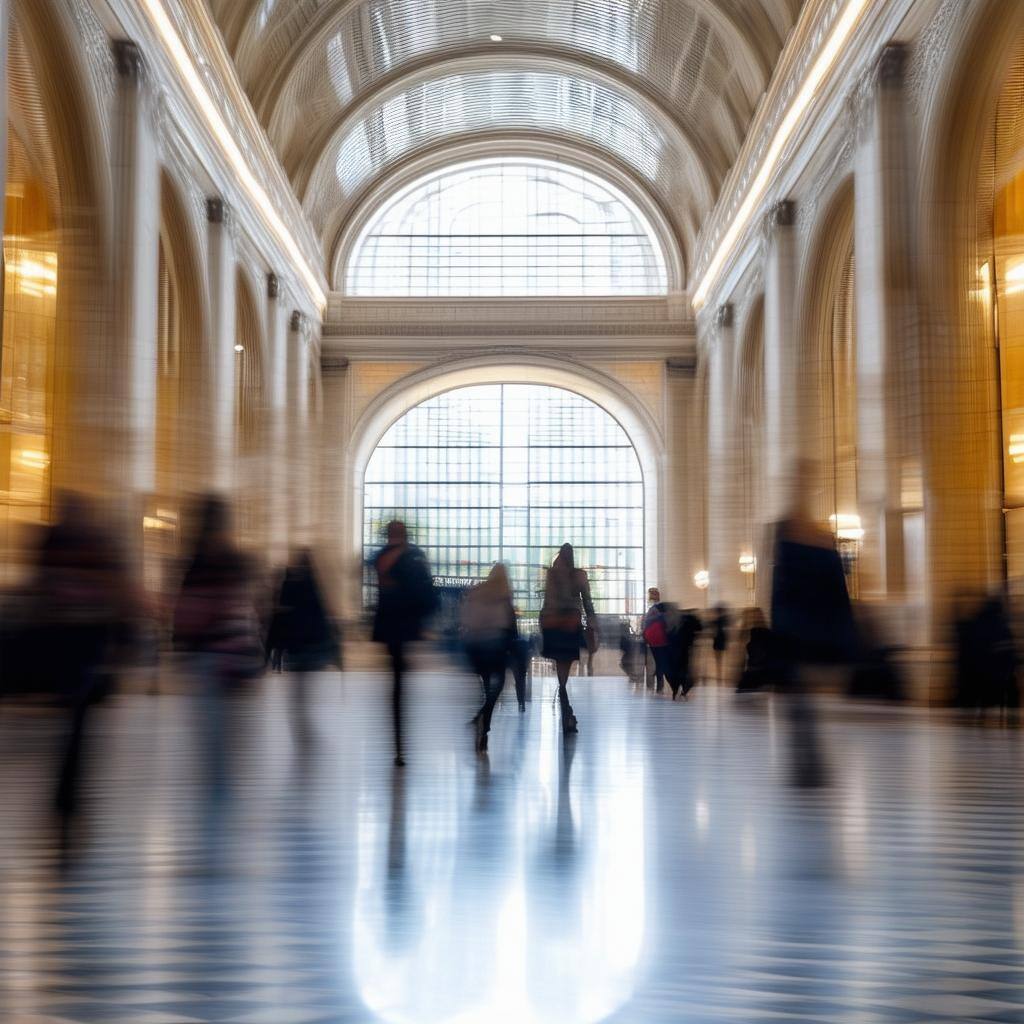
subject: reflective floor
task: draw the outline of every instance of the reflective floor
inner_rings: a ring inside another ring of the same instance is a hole
[[[961,725],[923,712],[826,705],[824,728],[832,785],[817,792],[787,787],[785,721],[769,703],[738,706],[706,689],[685,705],[631,692],[622,679],[572,681],[581,734],[566,746],[559,735],[550,682],[539,681],[526,715],[519,715],[510,689],[495,715],[489,759],[475,758],[467,721],[477,692],[467,680],[426,673],[411,681],[409,765],[392,769],[384,677],[369,673],[316,680],[316,746],[304,758],[290,742],[286,681],[275,677],[241,708],[230,797],[213,806],[204,800],[193,737],[196,708],[187,695],[124,695],[94,716],[86,815],[73,858],[62,859],[47,812],[56,722],[40,712],[0,707],[2,859],[0,863],[0,1021],[168,1024],[207,1021],[283,1024],[329,1021],[488,1022],[1024,1021],[1024,780],[1020,733]]]

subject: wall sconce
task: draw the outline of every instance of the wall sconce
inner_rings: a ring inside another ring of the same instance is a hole
[[[694,573],[693,580],[695,586],[701,590],[707,590],[710,584],[710,572],[706,569],[701,569]]]
[[[843,541],[859,541],[863,539],[864,533],[859,515],[838,513],[830,516],[830,523],[837,539]]]
[[[19,453],[18,457],[20,462],[25,468],[36,471],[43,471],[48,467],[50,461],[49,456],[45,451],[34,449],[22,449]]]
[[[1020,433],[1012,433],[1009,438],[1008,453],[1013,463],[1018,464],[1024,462],[1024,434]]]
[[[738,561],[740,572],[746,574],[754,574],[757,570],[757,558],[752,554],[746,553],[740,555]]]

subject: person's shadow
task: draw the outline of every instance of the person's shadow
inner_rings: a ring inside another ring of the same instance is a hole
[[[409,873],[406,822],[406,792],[404,774],[400,771],[394,771],[392,776],[390,814],[389,818],[384,886],[384,919],[385,943],[393,954],[410,949],[415,945],[422,925],[418,890]]]

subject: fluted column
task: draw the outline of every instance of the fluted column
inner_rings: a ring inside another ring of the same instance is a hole
[[[10,25],[10,0],[0,0],[0,77],[0,81],[7,82],[7,71]],[[5,88],[0,99],[0,185],[6,195],[8,115],[7,92]],[[5,211],[0,208],[0,235],[2,235],[5,225]]]
[[[793,466],[800,452],[800,409],[803,396],[795,331],[796,240],[795,221],[795,204],[789,199],[776,205],[768,215],[765,264],[764,335],[764,395],[765,521],[777,521],[784,513],[789,502]]]
[[[102,397],[98,435],[100,457],[95,464],[99,484],[109,496],[126,499],[132,537],[141,526],[142,498],[155,488],[159,211],[159,167],[152,115],[152,87],[144,59],[136,43],[120,39],[113,44],[118,80],[116,100],[113,169],[114,188],[113,323],[110,341],[103,352],[92,353],[89,360],[98,372],[89,381]]]
[[[265,476],[269,486],[268,503],[268,534],[270,545],[269,557],[273,565],[283,564],[288,554],[288,530],[289,480],[287,400],[288,392],[288,309],[281,294],[282,288],[278,277],[272,273],[267,277],[266,308],[268,363],[266,378],[266,404],[268,420],[267,443],[268,471]]]
[[[904,73],[906,54],[904,44],[888,44],[863,84],[858,100],[858,143],[855,158],[855,243],[857,403],[857,475],[858,511],[864,532],[859,561],[860,597],[890,597],[902,594],[904,582],[903,514],[902,502],[904,455],[912,446],[907,443],[917,429],[916,389],[906,387],[910,374],[900,377],[916,361],[917,329],[910,246],[912,234],[908,215],[913,203],[907,165],[907,133]],[[916,476],[911,461],[907,463],[908,476]],[[908,491],[921,490],[908,479]]]
[[[708,553],[711,582],[709,595],[712,601],[736,605],[746,603],[745,587],[738,563],[742,541],[742,497],[738,451],[739,415],[735,405],[735,339],[733,306],[727,303],[719,307],[715,320],[714,334],[709,349],[708,418],[707,439],[708,461]]]
[[[236,444],[236,352],[236,272],[234,245],[230,225],[231,212],[221,198],[213,197],[207,200],[207,240],[210,310],[210,350],[207,370],[210,375],[209,406],[207,410],[208,430],[208,466],[207,485],[215,492],[229,495],[233,487]]]
[[[288,435],[290,494],[289,503],[289,536],[292,544],[306,544],[311,542],[310,525],[312,520],[309,449],[310,436],[309,425],[309,363],[308,342],[309,324],[305,315],[296,310],[291,313],[287,343],[288,372],[287,377]]]

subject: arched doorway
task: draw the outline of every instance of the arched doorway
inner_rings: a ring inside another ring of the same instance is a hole
[[[645,578],[645,491],[640,459],[626,431],[610,413],[593,401],[565,388],[542,384],[494,382],[459,387],[428,398],[401,415],[381,437],[368,460],[363,478],[362,540],[365,553],[380,544],[384,525],[393,517],[405,520],[432,563],[435,574],[458,586],[483,577],[496,560],[508,563],[518,606],[527,619],[535,619],[540,607],[543,573],[562,541],[576,545],[578,563],[589,571],[598,614],[627,615],[642,612]],[[373,602],[372,578],[364,586],[364,603]]]

